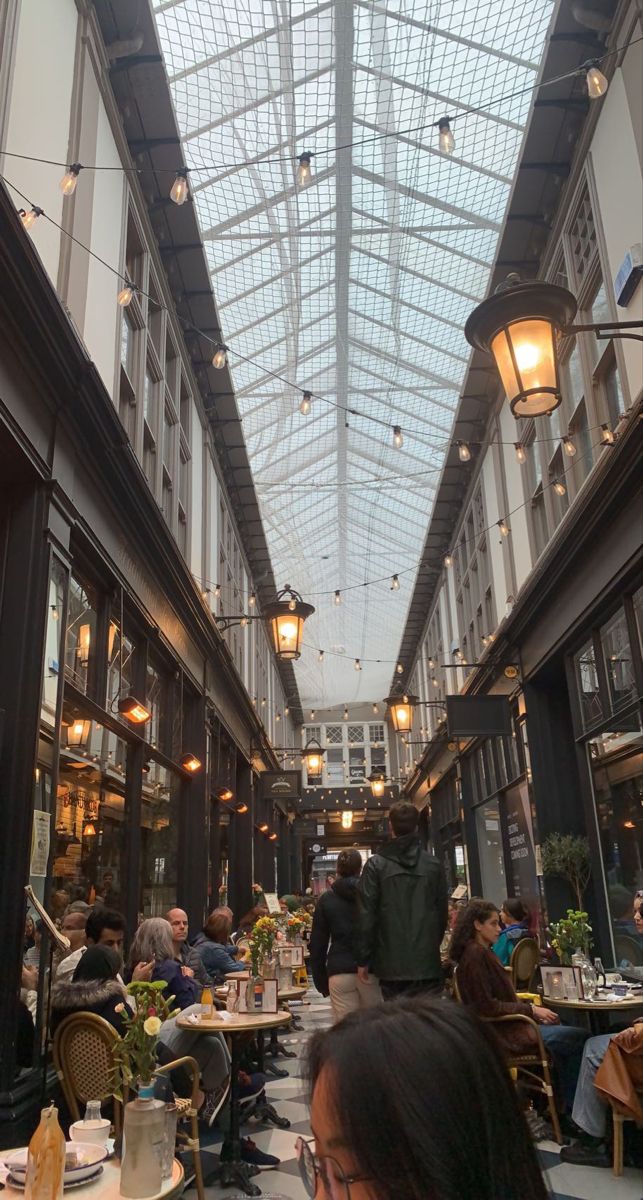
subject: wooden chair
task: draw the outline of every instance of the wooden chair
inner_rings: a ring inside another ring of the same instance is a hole
[[[80,1106],[84,1106],[88,1100],[112,1101],[115,1136],[119,1139],[122,1129],[122,1103],[113,1096],[112,1086],[113,1070],[113,1048],[119,1036],[112,1026],[100,1016],[90,1013],[74,1013],[61,1022],[56,1031],[53,1041],[53,1059],[56,1072],[70,1112],[74,1121],[81,1120]],[[189,1122],[190,1133],[179,1130],[176,1139],[192,1153],[194,1165],[195,1183],[199,1200],[204,1200],[204,1188],[200,1149],[198,1115],[199,1067],[193,1058],[186,1056],[156,1068],[155,1075],[167,1075],[176,1068],[183,1068],[191,1079],[191,1096],[186,1098],[175,1097],[179,1122]]]
[[[537,941],[532,938],[523,938],[515,945],[510,958],[510,966],[513,984],[516,991],[523,990],[528,991],[535,971],[538,965],[540,957],[540,950]]]
[[[619,1112],[610,1100],[610,1105],[612,1109],[613,1123],[613,1174],[616,1176],[622,1176],[623,1172],[623,1155],[624,1151],[623,1136],[623,1127],[624,1121],[632,1119]],[[637,1089],[637,1094],[643,1101],[643,1092]]]
[[[536,1038],[533,1049],[527,1049],[522,1053],[517,1053],[507,1050],[505,1057],[506,1064],[515,1080],[528,1090],[543,1095],[546,1099],[555,1138],[558,1144],[562,1145],[562,1137],[558,1113],[556,1108],[549,1061],[537,1022],[525,1015],[504,1015],[502,1016],[482,1019],[495,1026],[513,1022],[522,1022],[533,1028]],[[458,984],[456,967],[453,974],[453,990],[457,1002],[463,1003]]]

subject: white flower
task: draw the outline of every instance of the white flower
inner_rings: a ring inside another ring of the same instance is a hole
[[[145,1033],[149,1036],[154,1036],[158,1035],[161,1029],[162,1021],[157,1017],[148,1017],[145,1021],[143,1027]]]

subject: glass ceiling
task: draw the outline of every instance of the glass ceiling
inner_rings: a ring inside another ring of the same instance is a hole
[[[434,495],[468,361],[463,322],[487,289],[532,96],[499,100],[535,83],[553,5],[551,0],[326,0],[160,0],[155,12],[220,317],[276,580],[296,587],[318,610],[306,624],[306,649],[295,669],[304,709],[381,699],[390,684]],[[440,153],[434,121],[450,115],[456,143],[452,157]],[[313,181],[306,189],[294,186],[297,155],[312,151]],[[300,388],[314,392],[311,415],[299,414]],[[403,427],[403,449],[392,446],[392,425]],[[353,659],[383,659],[354,671]],[[400,591],[390,588],[392,574],[400,575]],[[334,589],[342,590],[342,605],[333,605]],[[389,579],[367,588],[363,582],[384,576]],[[483,115],[465,110],[493,106]]]

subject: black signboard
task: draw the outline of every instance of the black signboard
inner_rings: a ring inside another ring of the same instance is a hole
[[[508,790],[505,795],[505,805],[506,835],[508,851],[507,874],[510,885],[510,894],[523,900],[532,915],[532,920],[538,911],[539,895],[536,856],[527,783],[523,781]]]
[[[260,774],[259,781],[259,792],[262,799],[300,799],[302,792],[301,771],[297,770],[281,771],[267,771]]]
[[[484,737],[505,735],[511,737],[512,730],[511,711],[509,698],[505,696],[469,696],[447,695],[446,702],[448,732],[450,736],[475,736]]]

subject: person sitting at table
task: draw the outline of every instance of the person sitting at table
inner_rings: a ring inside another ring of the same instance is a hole
[[[337,862],[337,877],[331,888],[322,895],[314,913],[309,948],[313,980],[318,991],[324,996],[330,995],[333,1021],[337,1022],[349,1012],[369,1007],[383,1001],[378,981],[372,974],[365,984],[358,977],[354,947],[358,918],[358,895],[357,886],[362,868],[362,859],[359,850],[349,849],[340,851]]]
[[[211,985],[224,982],[225,974],[247,970],[246,966],[235,959],[236,948],[231,945],[230,940],[232,929],[232,914],[230,908],[218,907],[210,914],[201,933],[196,938],[188,956],[188,965],[194,969],[201,969]]]
[[[307,1064],[314,1143],[299,1139],[296,1146],[306,1196],[356,1200],[531,1200],[545,1200],[548,1194],[515,1088],[500,1058],[492,1031],[465,1009],[420,995],[402,997],[363,1012],[354,1012],[327,1030],[314,1033],[307,1046]]]
[[[250,909],[240,920],[237,932],[237,936],[244,936],[249,934],[257,920],[261,917],[271,915],[266,905],[257,904]]]
[[[519,898],[506,898],[500,910],[500,917],[503,928],[497,940],[492,949],[503,966],[508,966],[514,949],[518,942],[524,938],[529,937],[530,917],[529,911]]]
[[[481,1017],[490,1018],[508,1015],[528,1016],[540,1025],[542,1038],[553,1065],[560,1092],[559,1106],[563,1112],[571,1111],[584,1045],[589,1035],[585,1030],[561,1025],[559,1016],[550,1009],[518,999],[509,975],[491,950],[500,934],[500,917],[496,905],[483,899],[471,899],[458,915],[449,950],[449,958],[457,967],[457,986],[463,1003],[472,1007]],[[495,1026],[496,1032],[509,1051],[515,1053],[534,1046],[535,1031],[523,1021]]]
[[[90,1012],[102,1017],[122,1036],[127,1026],[123,1018],[125,989],[118,976],[121,963],[120,956],[113,948],[98,945],[87,948],[78,962],[71,979],[66,976],[54,982],[51,992],[51,1015],[50,1028],[53,1035],[61,1021],[73,1013]]]
[[[571,1116],[580,1133],[579,1141],[561,1149],[561,1160],[570,1164],[601,1167],[610,1167],[611,1159],[606,1142],[607,1134],[608,1100],[613,1095],[639,1124],[643,1123],[643,1112],[637,1094],[643,1084],[643,1017],[638,1017],[630,1028],[617,1033],[604,1034],[589,1038],[585,1045]]]

